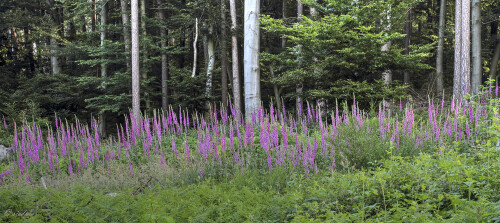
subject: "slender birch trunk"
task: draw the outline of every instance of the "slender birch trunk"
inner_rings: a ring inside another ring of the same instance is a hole
[[[244,74],[245,96],[245,113],[248,120],[254,113],[258,111],[260,104],[260,72],[259,57],[260,35],[259,21],[260,11],[260,0],[245,0],[244,15]]]
[[[146,0],[141,0],[140,14],[141,18],[140,18],[142,33],[143,39],[146,39],[147,37],[146,21],[147,17],[146,12]],[[147,63],[148,63],[148,51],[147,47],[145,47],[143,55],[143,64],[144,70],[142,73],[142,78],[145,80],[149,79],[148,78],[148,69],[149,67]],[[144,89],[145,103],[145,114],[149,114],[151,107],[151,102],[149,94],[147,87]]]
[[[297,96],[296,101],[296,108],[303,107],[302,97],[303,93],[303,82],[301,81],[297,84],[296,88],[296,92]],[[303,12],[303,5],[299,0],[297,3],[297,17],[300,22],[302,20]],[[300,44],[299,47],[299,58],[300,56],[300,50],[302,46]],[[301,62],[299,61],[299,67]],[[300,60],[300,58],[298,59]]]
[[[410,49],[412,30],[412,26],[411,9],[409,9],[407,17],[407,20],[404,26],[404,32],[406,35],[404,41],[404,45],[405,51],[403,52],[407,55],[411,54],[410,53]],[[409,70],[405,70],[404,73],[404,84],[409,85],[410,83],[410,75]]]
[[[205,96],[207,98],[207,102],[206,107],[209,108],[210,104],[210,100],[212,88],[212,76],[213,70],[215,63],[215,50],[213,36],[213,25],[209,25],[209,33],[207,47],[208,61],[206,75],[207,79],[206,83]]]
[[[164,51],[167,46],[167,31],[165,27],[161,27],[160,31],[161,43],[161,83],[162,91],[161,89],[162,95],[162,107],[163,111],[167,111],[168,107],[168,85],[167,81],[168,79],[168,58],[166,52]],[[159,8],[158,14],[158,18],[161,23],[165,23],[165,13],[163,9],[161,9],[162,4],[162,0],[157,0],[157,4],[160,9]]]
[[[227,106],[228,87],[227,70],[227,54],[226,39],[227,35],[226,24],[226,0],[221,0],[221,42],[221,93],[222,105],[225,109]]]
[[[443,75],[444,71],[443,64],[444,40],[445,28],[446,6],[446,0],[441,0],[440,9],[439,21],[438,42],[437,50],[436,63],[436,89],[438,93],[444,92],[443,91]]]
[[[462,0],[456,0],[455,3],[455,41],[454,64],[454,69],[453,90],[453,94],[456,99],[461,98],[462,94],[460,91],[461,73],[462,69],[461,68],[461,62],[462,44],[461,46],[462,38],[462,24],[461,20],[462,16]]]
[[[140,100],[140,73],[139,50],[139,11],[138,0],[131,0],[131,34],[132,38],[131,42],[132,46],[131,52],[132,56],[132,61],[131,65],[132,69],[132,108],[133,116],[137,119],[141,119]]]
[[[127,71],[130,72],[131,68],[131,63],[129,53],[130,55],[130,41],[131,43],[130,37],[130,33],[128,25],[129,25],[128,7],[126,2],[125,0],[121,0],[120,2],[121,6],[121,10],[122,24],[123,34],[125,45],[124,45],[126,56],[126,61]]]
[[[195,23],[195,38],[193,43],[194,57],[193,62],[192,77],[195,77],[196,73],[197,63],[197,43],[199,35],[198,22],[198,18],[196,18]]]
[[[238,114],[241,112],[241,96],[239,64],[238,45],[237,34],[236,36],[237,28],[237,24],[236,5],[235,0],[230,0],[231,27],[232,43],[232,66],[233,84],[233,88],[234,108]]]
[[[482,52],[481,45],[481,4],[480,0],[472,0],[472,15],[471,13],[472,21],[471,33],[472,35],[472,59],[471,82],[471,90],[474,95],[479,93],[479,89],[482,81],[482,71],[481,50]]]
[[[107,16],[107,0],[102,0],[103,3],[101,7],[101,11],[100,15],[101,19],[100,30],[100,42],[101,52],[105,52],[105,43],[107,32],[106,34]],[[102,137],[106,134],[106,116],[104,112],[99,113],[99,132]],[[107,76],[107,65],[105,61],[105,56],[101,56],[102,63],[101,64],[101,76],[104,80],[103,79],[104,83]],[[105,91],[106,88],[106,84],[103,84],[104,88]]]

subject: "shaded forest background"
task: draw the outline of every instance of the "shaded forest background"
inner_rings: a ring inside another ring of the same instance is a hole
[[[441,96],[443,92],[436,89],[436,54],[438,39],[440,0],[361,1],[333,0],[315,1],[261,0],[260,68],[261,100],[266,107],[270,104],[292,110],[297,107],[297,98],[331,108],[343,101],[351,101],[354,96],[364,109],[375,108],[382,99],[398,100],[410,96],[417,101],[426,101],[428,97]],[[130,23],[125,23],[124,16],[130,17],[130,1],[104,0],[2,0],[0,6],[0,115],[12,121],[33,120],[43,123],[51,123],[56,115],[62,119],[87,121],[92,117],[104,115],[110,131],[128,114],[131,103],[131,80],[129,43],[127,39]],[[166,100],[168,106],[202,112],[208,109],[208,104],[226,107],[233,96],[231,44],[232,34],[238,39],[240,86],[243,87],[243,0],[235,1],[238,26],[232,29],[228,1],[208,0],[141,0],[140,54],[141,58],[141,106],[145,114],[153,114],[154,109],[162,109],[162,54],[167,62]],[[495,47],[500,52],[498,30],[499,4],[497,0],[481,1],[481,74],[483,83],[490,75],[491,67],[499,62],[494,59]],[[446,4],[443,61],[444,93],[450,95],[453,87],[455,3],[449,0]],[[388,85],[382,81],[382,74],[388,70],[392,72],[392,82]],[[193,46],[196,35],[197,23],[199,28],[196,57]],[[212,52],[216,63],[209,66]],[[380,50],[389,42],[390,50]],[[197,68],[193,76],[193,62]]]

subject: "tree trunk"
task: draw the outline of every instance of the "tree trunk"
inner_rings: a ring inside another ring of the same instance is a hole
[[[231,18],[232,26],[231,24],[232,46],[232,68],[233,82],[233,86],[234,108],[238,115],[241,111],[241,96],[239,64],[238,45],[237,34],[236,36],[237,28],[237,24],[236,5],[235,0],[230,0],[230,10]]]
[[[260,9],[260,0],[245,0],[244,15],[244,67],[245,113],[247,119],[249,119],[252,115],[258,111],[260,104],[260,72],[259,57],[260,35],[259,23]]]
[[[213,36],[213,25],[209,25],[209,33],[207,47],[208,61],[206,75],[207,79],[206,83],[205,96],[207,99],[206,107],[209,108],[212,88],[212,76],[213,70],[215,63],[215,50]]]
[[[60,27],[60,21],[58,13],[58,9],[55,6],[55,4],[53,0],[47,0],[46,3],[51,15],[54,25],[53,23],[53,27],[51,30],[52,32],[49,39],[50,39],[50,57],[52,72],[52,74],[56,74],[61,72],[61,65],[59,59],[57,55],[58,51],[58,44],[57,42],[58,30]]]
[[[454,64],[454,69],[453,90],[453,94],[456,99],[461,98],[462,94],[460,91],[461,71],[462,71],[461,66],[461,62],[462,44],[461,46],[462,38],[462,24],[461,20],[462,16],[462,0],[456,0],[455,3],[455,41]]]
[[[296,107],[297,109],[303,107],[302,105],[303,85],[302,81],[299,81],[299,82],[296,87],[296,92],[297,96],[296,101]],[[303,5],[299,0],[297,3],[297,17],[300,22],[302,20],[303,10]],[[300,50],[301,46],[299,44],[299,56],[300,54]],[[300,60],[300,58],[298,59]],[[300,65],[300,61],[299,62]]]
[[[472,63],[471,82],[471,86],[472,94],[478,94],[479,90],[482,80],[482,72],[481,49],[481,5],[480,0],[472,0],[472,15],[471,13],[472,21],[472,25],[471,29],[472,37]]]
[[[440,8],[439,21],[438,42],[436,61],[436,89],[438,93],[444,92],[443,91],[443,75],[444,71],[443,67],[443,63],[444,41],[445,28],[446,8],[446,0],[441,0]]]
[[[132,43],[132,76],[132,108],[133,116],[137,119],[141,119],[140,100],[140,80],[139,45],[139,11],[138,0],[131,0],[131,28],[132,32],[131,33],[132,39],[131,43]]]
[[[56,74],[61,72],[61,68],[58,56],[56,55],[58,51],[58,46],[56,37],[53,35],[57,35],[57,31],[53,31],[50,38],[50,44],[51,48],[50,52],[51,54],[50,58],[52,70],[52,74]]]
[[[100,15],[101,19],[100,30],[100,42],[101,52],[103,53],[105,50],[106,28],[107,22],[107,0],[102,0],[101,12]],[[106,117],[104,112],[100,112],[99,115],[99,132],[102,137],[106,134]],[[107,77],[107,65],[105,61],[105,56],[101,56],[102,63],[101,64],[101,77],[103,78],[103,82],[105,82],[105,81]],[[103,83],[104,89],[105,91],[106,89],[105,85],[107,84]]]
[[[199,34],[198,23],[198,18],[196,18],[195,23],[195,38],[193,43],[194,57],[193,64],[192,77],[195,77],[197,65],[197,43]]]
[[[278,110],[282,108],[281,99],[278,85],[274,83],[273,84],[273,89],[275,97],[276,103]],[[270,73],[272,78],[273,78],[274,80],[275,76],[274,70],[272,65],[269,65]]]
[[[392,80],[392,72],[390,69],[386,69],[382,74],[384,82],[388,87],[389,85]],[[382,52],[389,52],[392,45],[392,41],[389,41],[383,45],[381,49]],[[391,26],[390,18],[391,19],[390,11],[388,11],[387,14],[387,24],[385,30],[386,32],[390,32]]]
[[[453,93],[455,98],[463,98],[468,91],[470,91],[470,1],[468,0],[460,1],[462,0],[456,0],[456,15],[455,19],[456,23],[455,32],[455,61],[454,82]]]
[[[141,12],[140,10],[141,18],[140,17],[143,40],[147,38],[146,19],[147,19],[146,12],[146,0],[141,0]],[[149,67],[147,63],[148,63],[148,51],[147,47],[145,47],[143,55],[143,64],[144,70],[142,73],[142,78],[145,80],[149,79],[148,78],[148,69]],[[151,105],[151,101],[149,95],[148,88],[147,86],[144,90],[145,102],[146,107],[145,108],[145,114],[149,114],[150,113]]]
[[[404,32],[406,35],[404,40],[405,54],[408,55],[410,54],[410,49],[412,30],[412,17],[411,19],[412,14],[411,13],[411,9],[409,9],[407,17],[407,20],[404,26]],[[404,73],[404,84],[409,85],[410,83],[410,75],[409,70],[405,70]]]
[[[161,43],[161,83],[162,91],[161,89],[162,95],[162,107],[163,111],[167,111],[168,107],[168,82],[167,84],[168,76],[168,58],[166,53],[165,50],[167,46],[167,31],[165,27],[161,27],[160,29]],[[158,7],[160,8],[158,12],[158,16],[159,20],[163,25],[165,21],[165,13],[163,9],[161,9],[162,2],[161,0],[157,0]]]
[[[498,38],[496,46],[494,50],[494,54],[491,63],[491,65],[489,77],[491,79],[495,79],[497,75],[496,76],[498,64],[500,57],[500,38]]]
[[[122,26],[125,45],[126,61],[127,71],[130,72],[131,66],[130,55],[129,57],[130,49],[130,42],[131,42],[130,38],[130,34],[128,26],[129,21],[128,10],[127,4],[125,0],[121,0],[120,2],[121,6]]]
[[[227,65],[227,57],[226,38],[227,34],[226,29],[226,0],[221,0],[221,21],[222,19],[221,26],[221,79],[221,93],[222,105],[225,109],[226,108],[228,103],[227,98],[228,94]]]

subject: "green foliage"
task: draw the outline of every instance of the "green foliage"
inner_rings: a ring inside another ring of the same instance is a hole
[[[458,153],[452,149],[445,150],[441,153],[425,154],[407,158],[393,156],[382,162],[376,167],[366,171],[334,172],[313,175],[308,178],[296,173],[290,175],[289,171],[277,168],[275,171],[264,173],[246,170],[231,177],[219,180],[208,178],[195,184],[158,186],[147,189],[142,193],[136,193],[131,189],[112,191],[97,190],[83,185],[74,185],[65,190],[44,189],[38,186],[11,187],[6,186],[0,192],[3,201],[0,205],[0,219],[4,221],[46,221],[50,220],[67,221],[123,221],[132,222],[141,221],[182,222],[242,222],[246,221],[287,222],[331,221],[366,221],[370,222],[405,221],[446,222],[494,222],[499,220],[500,156],[499,150],[491,147],[468,155]],[[111,192],[118,193],[115,197],[106,195]]]

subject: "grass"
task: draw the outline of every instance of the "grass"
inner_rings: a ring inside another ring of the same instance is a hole
[[[329,111],[325,108],[308,106],[295,115],[288,113],[278,113],[271,107],[268,112],[263,109],[244,122],[234,111],[214,110],[205,117],[170,110],[138,121],[130,117],[124,126],[117,129],[117,134],[105,140],[97,134],[97,121],[88,126],[78,122],[73,124],[57,121],[55,129],[39,127],[34,123],[25,123],[15,127],[13,137],[5,140],[13,143],[14,153],[10,160],[0,163],[0,220],[39,222],[53,221],[88,222],[317,222],[496,222],[500,221],[500,149],[495,145],[500,139],[499,98],[487,88],[480,96],[462,101],[455,100],[450,104],[429,102],[429,108],[424,111],[416,110],[409,104],[380,109],[376,115],[369,115],[357,108],[357,103]]]

